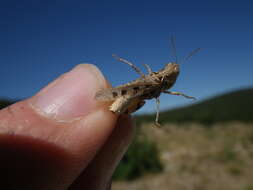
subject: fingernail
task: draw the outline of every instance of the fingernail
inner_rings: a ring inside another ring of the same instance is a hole
[[[36,109],[40,113],[47,117],[49,117],[61,121],[67,121],[82,117],[93,111],[97,107],[97,102],[94,98],[96,92],[100,89],[106,87],[106,81],[101,73],[98,68],[93,65],[87,64],[80,64],[74,68],[69,72],[61,76],[43,89],[37,94],[31,100],[32,107]]]

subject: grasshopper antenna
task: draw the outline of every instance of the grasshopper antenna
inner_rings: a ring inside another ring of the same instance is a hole
[[[189,55],[185,57],[184,62],[188,60],[189,60],[189,58],[193,56],[195,54],[201,50],[201,48],[198,48],[189,53]]]
[[[178,63],[177,51],[176,50],[175,40],[174,36],[171,36],[170,41],[171,41],[172,55],[175,59],[175,62]]]

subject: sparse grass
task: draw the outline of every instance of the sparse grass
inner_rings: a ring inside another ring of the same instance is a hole
[[[113,190],[123,190],[128,189],[135,190],[150,189],[168,190],[166,189],[179,190],[189,189],[192,190],[249,190],[253,189],[252,181],[253,177],[253,124],[234,123],[224,123],[216,124],[208,128],[201,126],[203,125],[193,123],[177,125],[175,124],[166,125],[161,129],[157,129],[148,124],[142,127],[142,131],[148,138],[157,143],[158,148],[161,152],[161,159],[165,167],[163,173],[155,175],[147,175],[135,181],[129,183],[125,182],[118,182],[113,184]]]

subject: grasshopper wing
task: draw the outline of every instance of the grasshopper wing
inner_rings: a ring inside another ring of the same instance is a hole
[[[143,95],[143,94],[153,90],[153,89],[157,87],[158,84],[143,82],[144,83],[140,82],[141,83],[130,83],[113,88],[105,89],[101,90],[96,93],[95,98],[96,99],[100,101],[113,101],[120,97],[124,96],[125,97],[132,98],[137,97]]]

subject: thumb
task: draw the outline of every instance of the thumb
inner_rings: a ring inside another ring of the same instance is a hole
[[[84,64],[76,67],[69,72],[63,75],[50,84],[33,97],[15,104],[7,108],[0,111],[0,156],[1,178],[4,183],[10,187],[23,187],[27,189],[66,189],[89,163],[104,143],[113,130],[117,117],[108,111],[107,105],[97,102],[94,97],[97,90],[109,86],[101,73],[95,66]]]

